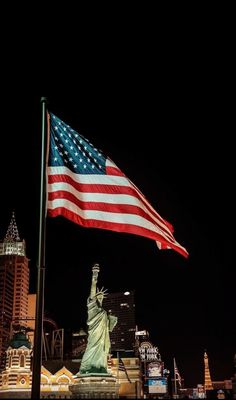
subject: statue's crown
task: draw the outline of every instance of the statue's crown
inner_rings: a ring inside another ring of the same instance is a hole
[[[103,297],[106,297],[108,295],[107,290],[106,288],[105,290],[103,286],[99,291],[99,288],[97,288],[96,296],[101,295],[102,293]]]

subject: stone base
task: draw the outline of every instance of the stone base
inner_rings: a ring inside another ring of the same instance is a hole
[[[85,374],[83,375],[78,375],[78,381],[74,384],[69,386],[69,390],[71,391],[72,395],[72,399],[115,399],[119,398],[119,385],[117,380],[114,376],[107,374]]]

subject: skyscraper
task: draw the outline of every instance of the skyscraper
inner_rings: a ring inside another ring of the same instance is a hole
[[[118,321],[117,324],[112,332],[110,332],[111,346],[111,351],[126,350],[133,350],[135,343],[135,314],[134,291],[126,292],[121,292],[108,294],[108,296],[104,299],[103,304],[107,312],[118,317]]]
[[[2,364],[10,336],[14,325],[23,326],[27,326],[28,301],[29,283],[29,272],[28,259],[26,256],[26,250],[25,241],[20,239],[14,213],[14,211],[6,234],[4,240],[0,244],[0,360],[0,364]]]

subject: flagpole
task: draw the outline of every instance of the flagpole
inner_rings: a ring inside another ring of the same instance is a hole
[[[117,379],[119,382],[119,353],[117,350]]]
[[[174,385],[175,397],[177,394],[177,390],[176,375],[176,365],[175,358],[173,358],[174,366]]]
[[[40,192],[40,202],[39,225],[38,250],[37,279],[36,309],[35,331],[34,338],[33,357],[32,382],[31,399],[40,400],[41,367],[42,355],[42,341],[43,325],[44,303],[44,289],[45,267],[45,239],[46,217],[46,162],[47,128],[46,105],[47,101],[46,97],[41,97],[42,113],[42,128],[41,151],[41,169]]]

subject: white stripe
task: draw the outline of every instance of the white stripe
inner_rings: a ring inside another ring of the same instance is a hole
[[[116,165],[111,159],[107,158],[106,161],[106,165],[107,167],[111,167],[115,168],[120,171],[120,170]]]
[[[142,217],[132,214],[110,213],[108,212],[92,210],[82,210],[77,206],[73,203],[68,200],[64,199],[56,199],[52,201],[48,201],[48,209],[54,209],[62,207],[67,209],[72,212],[80,216],[84,219],[98,220],[100,221],[117,223],[140,226],[140,227],[145,228],[153,232],[157,233],[163,237],[168,241],[169,241],[164,232],[156,226],[149,221]],[[180,244],[173,239],[174,242],[170,241],[177,246],[183,248],[179,245]]]
[[[68,183],[62,182],[56,182],[48,185],[48,192],[54,192],[62,190],[70,193],[74,195],[78,200],[86,202],[99,202],[111,204],[116,204],[131,205],[136,206],[140,208],[144,211],[161,227],[167,231],[166,234],[172,236],[172,234],[167,226],[156,218],[143,204],[140,200],[133,196],[124,194],[113,194],[107,193],[109,194],[101,193],[86,193],[77,191],[75,188]]]
[[[126,186],[130,187],[131,185],[129,181],[126,177],[115,176],[111,175],[95,174],[78,174],[74,173],[69,169],[66,167],[48,167],[48,175],[66,175],[70,176],[73,180],[79,183],[86,184],[94,184],[115,185]]]

